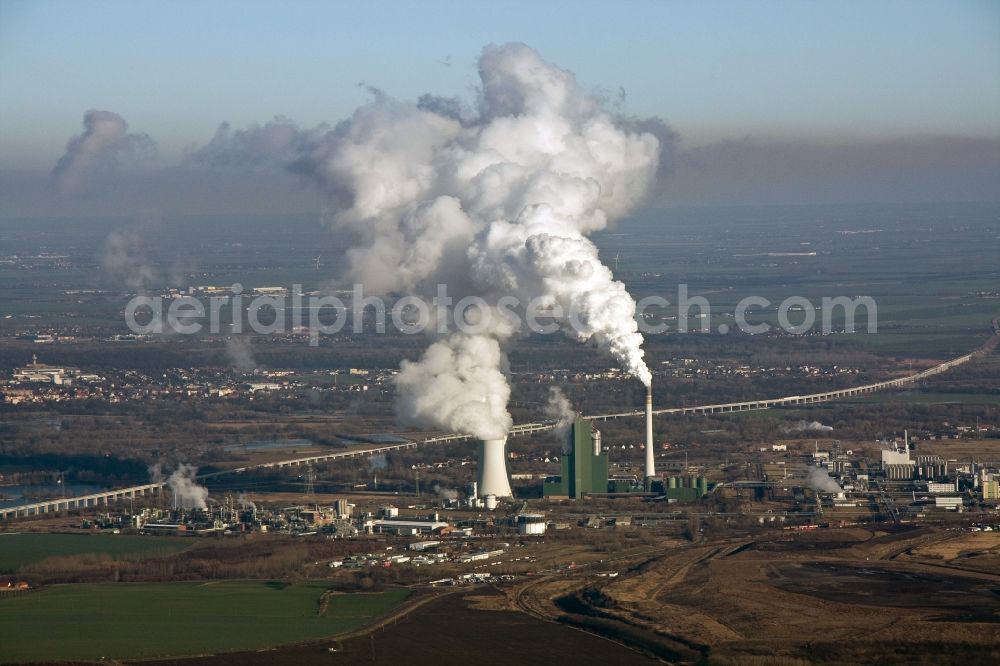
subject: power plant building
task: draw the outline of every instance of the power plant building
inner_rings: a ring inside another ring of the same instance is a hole
[[[601,448],[600,432],[593,429],[590,421],[578,418],[573,422],[568,435],[569,441],[568,452],[562,458],[562,474],[558,477],[549,477],[543,481],[543,493],[544,497],[578,499],[588,494],[604,494],[608,492],[608,453]]]
[[[694,501],[707,494],[709,489],[708,479],[704,476],[696,477],[685,476],[679,477],[672,476],[666,478],[663,484],[662,493],[668,501],[676,501],[689,502]]]

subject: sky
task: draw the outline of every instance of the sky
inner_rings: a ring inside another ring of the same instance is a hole
[[[521,41],[538,50],[546,60],[574,72],[582,83],[622,113],[663,118],[677,134],[675,179],[665,189],[666,202],[684,205],[856,201],[997,199],[1000,183],[1000,3],[993,0],[789,2],[589,2],[584,0],[540,2],[73,2],[6,0],[0,3],[0,195],[14,196],[16,213],[29,212],[72,137],[81,133],[84,113],[94,108],[119,114],[135,135],[147,135],[155,145],[155,165],[170,172],[160,194],[185,191],[176,168],[188,154],[209,142],[223,120],[236,129],[282,116],[304,127],[335,123],[370,98],[364,84],[411,102],[424,93],[475,99],[477,58],[485,44]]]

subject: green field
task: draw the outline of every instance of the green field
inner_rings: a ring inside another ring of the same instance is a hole
[[[51,557],[74,556],[88,554],[105,554],[116,560],[134,560],[171,554],[193,545],[193,540],[183,538],[96,534],[0,533],[0,574],[13,573],[23,566]]]
[[[392,610],[408,597],[409,590],[395,589],[380,593],[332,595],[323,616],[318,614],[320,597],[329,587],[318,582],[287,585],[257,581],[235,581],[210,583],[116,584],[59,585],[0,599],[0,663],[187,655],[260,648],[326,637],[352,630]]]

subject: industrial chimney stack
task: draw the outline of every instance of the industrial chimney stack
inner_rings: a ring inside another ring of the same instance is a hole
[[[652,400],[652,391],[651,386],[646,386],[645,410],[646,414],[646,451],[645,474],[647,487],[650,483],[651,478],[655,476],[655,455],[653,439]]]

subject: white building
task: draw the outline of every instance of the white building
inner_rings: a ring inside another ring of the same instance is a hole
[[[406,535],[413,535],[432,532],[448,526],[448,523],[438,521],[420,520],[382,519],[368,520],[364,526],[368,531],[379,532],[385,532]]]
[[[893,449],[881,450],[881,460],[883,469],[890,465],[911,465],[915,464],[910,457],[909,450],[900,451]]]
[[[949,510],[961,511],[963,502],[961,496],[935,496],[935,508],[943,508]]]
[[[51,366],[38,362],[37,355],[33,354],[31,363],[14,369],[13,380],[20,382],[39,383],[49,383],[59,385],[72,385],[72,379],[79,376],[80,372],[78,368],[65,366]]]
[[[460,563],[467,563],[477,561],[487,560],[502,556],[505,552],[502,550],[493,550],[491,551],[483,551],[475,553],[471,553],[459,556],[456,561]]]

